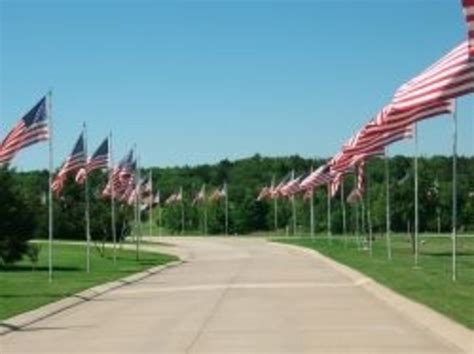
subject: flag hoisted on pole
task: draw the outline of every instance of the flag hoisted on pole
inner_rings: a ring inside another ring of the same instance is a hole
[[[90,273],[91,265],[90,253],[91,245],[90,221],[90,203],[89,188],[87,168],[87,162],[84,168],[86,171],[84,186],[85,200],[85,221],[86,247],[86,269],[87,273]],[[86,123],[83,124],[84,148],[84,155],[86,159],[88,155],[87,144],[87,130]]]
[[[389,261],[392,260],[391,239],[391,222],[390,199],[390,184],[389,155],[389,151],[387,147],[385,150],[385,173],[386,195],[385,201],[386,203],[386,239],[387,257]]]
[[[225,199],[225,235],[228,236],[229,232],[229,218],[228,211],[229,213],[228,194],[228,187],[227,182],[225,182],[223,188],[224,195]]]
[[[452,165],[452,280],[456,282],[457,276],[456,258],[457,250],[457,110],[455,106],[452,117],[453,121],[452,126],[453,124],[452,150],[453,148]],[[472,9],[474,9],[474,2],[472,2]],[[471,16],[474,16],[472,13]]]
[[[149,236],[153,236],[153,200],[154,196],[153,191],[153,172],[151,168],[150,169],[149,174],[149,178],[150,194],[148,198],[149,218]]]
[[[413,232],[414,254],[414,266],[418,268],[418,254],[419,250],[418,249],[419,245],[418,242],[419,222],[418,189],[419,188],[418,181],[418,128],[416,123],[414,129],[415,134],[414,143],[414,228]]]
[[[113,243],[113,259],[114,265],[116,264],[117,254],[117,240],[116,229],[115,206],[115,194],[114,185],[115,184],[111,183],[111,199],[110,197],[111,205],[110,203],[111,209],[111,228]],[[114,172],[113,148],[112,143],[112,131],[109,134],[108,148],[109,162],[109,181],[112,181]]]
[[[332,222],[331,217],[331,193],[330,188],[331,190],[331,185],[329,181],[327,184],[327,234],[330,239],[332,238],[332,234],[331,225]]]
[[[296,217],[296,207],[295,194],[293,193],[291,193],[291,197],[292,215],[292,223],[293,235],[296,236],[297,230],[296,231],[297,226]],[[295,181],[295,174],[294,170],[292,170],[291,177],[291,181]]]
[[[53,118],[52,109],[52,91],[50,90],[47,96],[47,101],[48,101],[46,110],[47,112],[47,116],[49,139],[49,170],[48,183],[49,187],[48,194],[48,234],[49,232],[48,241],[48,276],[50,284],[53,279],[53,236],[54,232],[53,215],[53,193],[52,188],[54,163],[53,142],[53,123],[52,116]]]

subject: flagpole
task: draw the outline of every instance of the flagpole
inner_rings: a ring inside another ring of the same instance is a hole
[[[356,239],[358,250],[361,250],[360,230],[360,226],[359,209],[360,200],[356,200],[354,203],[355,213],[355,225]],[[357,184],[358,176],[358,170],[357,168],[354,172],[354,186],[358,185]]]
[[[418,180],[418,152],[419,154],[418,147],[418,131],[417,124],[415,124],[414,129],[414,133],[415,137],[414,138],[415,149],[414,164],[414,214],[415,212],[414,219],[414,266],[418,268],[418,243],[419,221],[419,212],[418,187],[419,189]]]
[[[83,127],[84,145],[84,149],[86,161],[86,165],[85,167],[86,171],[85,176],[84,190],[85,196],[85,221],[86,225],[85,230],[87,246],[86,247],[86,269],[87,273],[90,273],[91,266],[90,251],[91,244],[90,223],[90,201],[89,190],[88,177],[87,164],[88,152],[87,129],[86,124],[84,121]]]
[[[373,253],[372,234],[372,227],[371,210],[370,189],[370,185],[369,181],[370,181],[368,170],[368,168],[366,165],[366,182],[365,180],[366,187],[367,211],[367,217],[368,237],[368,241],[369,253],[372,258]]]
[[[47,104],[48,120],[48,128],[49,138],[48,142],[49,148],[49,176],[48,180],[49,184],[48,198],[49,202],[48,209],[48,231],[49,235],[48,250],[48,277],[50,284],[53,279],[53,235],[54,231],[53,218],[53,199],[52,186],[54,169],[53,152],[53,140],[52,99],[52,91],[50,90],[47,95],[47,99],[48,105]]]
[[[274,210],[274,224],[275,234],[277,234],[278,228],[278,206],[277,197],[276,194],[273,198]],[[272,181],[272,192],[275,187],[275,176],[273,176]]]
[[[340,196],[341,200],[342,216],[342,223],[343,233],[345,236],[345,241],[347,245],[347,233],[346,214],[345,196],[344,187],[344,176],[341,176],[341,187]]]
[[[327,183],[327,234],[329,239],[331,240],[332,236],[332,231],[331,226],[332,222],[331,217],[331,204],[330,187],[330,183]]]
[[[225,235],[228,236],[228,221],[229,223],[228,214],[228,187],[227,182],[224,183],[225,197]]]
[[[149,207],[149,236],[153,236],[152,228],[153,224],[153,200],[152,198],[154,197],[153,190],[153,179],[152,181],[153,175],[151,167],[149,173],[150,188]]]
[[[184,188],[180,187],[181,205],[181,234],[184,235],[184,228],[185,230],[184,223],[184,202],[183,193],[183,189]]]
[[[137,227],[136,242],[137,259],[141,258],[140,257],[140,247],[142,230],[141,225],[140,199],[141,190],[141,186],[140,161],[139,157],[137,154],[136,171],[136,181],[137,185],[135,186],[136,190],[135,200],[136,206],[136,222]]]
[[[314,195],[313,191],[311,191],[310,198],[310,230],[311,236],[313,239],[315,235],[315,231],[314,214]]]
[[[392,260],[391,239],[391,222],[390,199],[390,180],[389,159],[389,155],[388,146],[385,149],[385,173],[386,195],[386,233],[386,238],[387,256],[388,260]]]
[[[293,232],[293,236],[296,236],[296,210],[295,197],[293,193],[291,197],[292,211],[292,216]],[[291,180],[294,180],[295,176],[294,170],[292,170],[292,173]]]
[[[457,266],[456,262],[457,244],[457,138],[458,134],[457,133],[457,112],[456,101],[454,101],[453,120],[453,135],[452,139],[453,147],[452,178],[453,178],[452,187],[452,280],[456,282],[457,276]]]
[[[114,166],[112,146],[112,131],[109,134],[109,162],[110,166],[109,175],[109,182],[111,186],[111,228],[113,243],[113,258],[114,266],[116,263],[117,253],[117,249],[116,245],[117,241],[116,234],[116,228],[115,205],[115,196],[113,178],[113,170]]]
[[[208,223],[207,206],[206,189],[206,185],[205,183],[203,187],[204,193],[204,198],[203,202],[204,210],[204,233],[206,237],[208,234]]]

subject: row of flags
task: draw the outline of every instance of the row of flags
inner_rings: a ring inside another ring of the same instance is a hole
[[[456,47],[421,73],[399,87],[395,92],[390,103],[385,106],[366,124],[343,145],[341,151],[319,168],[305,176],[291,178],[285,177],[277,186],[263,187],[257,199],[262,200],[267,198],[286,197],[302,192],[306,196],[319,186],[328,185],[328,191],[333,198],[347,173],[355,172],[357,176],[356,190],[351,195],[350,200],[355,200],[357,196],[361,197],[364,191],[364,170],[365,162],[372,157],[385,155],[386,147],[396,142],[413,137],[416,123],[426,119],[446,114],[454,114],[455,108],[455,99],[474,92],[474,0],[463,0],[462,3],[468,27],[468,39]]]

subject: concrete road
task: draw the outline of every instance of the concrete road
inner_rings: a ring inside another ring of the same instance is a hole
[[[0,337],[0,350],[1,354],[20,353],[219,353],[378,353],[448,354],[461,352],[457,348],[393,309],[370,294],[336,269],[307,254],[270,244],[262,240],[246,239],[184,239],[173,239],[178,251],[189,256],[188,262],[178,267],[166,270],[137,283],[110,292],[93,300],[43,320],[23,330]]]

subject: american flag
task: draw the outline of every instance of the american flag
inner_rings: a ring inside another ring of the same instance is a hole
[[[466,20],[468,27],[468,36],[469,50],[469,54],[471,58],[474,58],[474,0],[462,0],[462,4],[464,9],[464,13],[466,18]]]
[[[212,194],[210,195],[209,200],[214,201],[218,201],[226,197],[227,189],[226,184],[225,184],[220,188],[216,188]]]
[[[102,193],[103,197],[110,197],[112,194],[112,188],[115,196],[121,196],[126,190],[129,186],[130,180],[134,178],[134,174],[136,169],[136,162],[134,159],[134,155],[133,150],[130,150],[114,169],[112,170],[111,175],[107,184]]]
[[[468,41],[465,41],[427,69],[417,76],[401,86],[396,92],[392,101],[392,108],[397,111],[401,111],[415,107],[425,105],[458,97],[474,92],[474,61],[470,60]]]
[[[183,198],[182,189],[180,189],[179,192],[171,194],[166,200],[165,203],[166,205],[170,205],[178,203],[183,201]]]
[[[271,188],[270,195],[271,198],[274,199],[279,197],[282,196],[281,191],[281,190],[291,178],[291,172],[290,172],[282,179],[278,185]]]
[[[265,200],[269,198],[271,193],[271,187],[265,186],[260,190],[258,197],[257,196],[257,201],[261,201]]]
[[[330,164],[328,163],[321,166],[313,172],[307,177],[301,181],[300,185],[300,189],[303,190],[313,189],[319,186],[329,183],[333,179],[333,174],[330,170]]]
[[[357,152],[365,149],[371,145],[377,144],[377,141],[387,139],[391,134],[396,135],[403,131],[408,127],[419,121],[439,115],[452,113],[454,109],[454,103],[451,99],[446,101],[436,102],[420,107],[415,107],[411,109],[403,111],[399,111],[393,110],[392,104],[384,107],[375,118],[363,127],[353,138],[350,145],[344,146],[343,151],[345,154]]]
[[[281,195],[286,197],[288,198],[296,194],[301,191],[300,183],[310,174],[306,173],[290,180],[286,185],[281,188]]]
[[[157,191],[154,197],[153,202],[153,206],[160,205],[161,201],[160,191]]]
[[[51,187],[53,191],[56,195],[60,194],[64,186],[66,180],[69,174],[75,172],[79,169],[84,167],[86,162],[86,158],[84,140],[84,135],[85,134],[81,133],[71,153],[67,158],[56,176],[52,182]]]
[[[200,190],[197,194],[193,200],[192,205],[194,205],[201,202],[204,202],[206,198],[205,197],[205,184],[203,184]]]
[[[47,111],[47,102],[46,97],[43,97],[27,114],[23,116],[14,128],[9,132],[0,145],[0,164],[6,164],[10,162],[20,150],[39,142],[48,140],[49,136],[48,130]]]
[[[108,138],[105,138],[103,142],[99,146],[92,156],[89,158],[85,168],[81,168],[76,175],[75,179],[77,183],[81,184],[84,183],[86,176],[90,173],[95,170],[103,169],[108,167],[109,159],[109,143]]]

